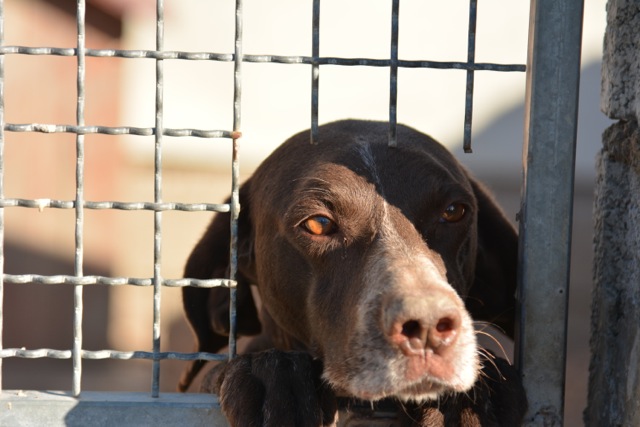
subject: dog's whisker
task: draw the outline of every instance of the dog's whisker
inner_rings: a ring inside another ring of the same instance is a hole
[[[495,368],[499,375],[502,380],[506,380],[506,378],[502,373],[495,361],[496,357],[491,353],[484,349],[480,349],[479,348],[478,353],[480,356],[484,356],[484,360],[488,362]],[[480,377],[487,377],[488,379],[488,375],[484,374],[481,370],[480,375]]]
[[[406,406],[403,402],[399,402],[398,406],[399,406],[400,411],[402,411],[413,423],[417,423],[419,422],[408,410]]]
[[[473,322],[474,328],[475,326],[477,330],[484,330],[491,327],[495,329],[499,332],[506,335],[506,333],[503,328],[502,328],[498,325],[492,322],[476,320],[474,320]]]
[[[475,404],[477,401],[477,390],[475,387],[470,390],[466,392],[463,393],[465,397],[466,397],[472,402]]]
[[[502,344],[496,337],[489,333],[485,331],[480,330],[476,330],[476,334],[486,336],[498,346],[500,350],[500,352],[505,359],[511,364],[511,362],[506,350]]]

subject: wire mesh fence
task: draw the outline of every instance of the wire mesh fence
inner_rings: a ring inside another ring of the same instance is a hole
[[[388,59],[322,56],[320,46],[321,1],[312,0],[311,56],[244,53],[243,26],[244,6],[242,0],[234,2],[233,52],[203,52],[165,49],[165,0],[155,1],[155,48],[147,50],[111,49],[94,49],[86,46],[86,12],[88,0],[77,0],[75,16],[76,29],[75,46],[59,47],[15,45],[5,45],[4,30],[6,21],[12,18],[5,13],[5,1],[0,0],[0,268],[4,268],[5,211],[9,209],[25,209],[42,211],[48,209],[73,211],[74,217],[74,273],[68,275],[0,274],[0,309],[12,301],[2,300],[4,284],[23,285],[34,283],[52,286],[72,286],[74,292],[73,315],[73,346],[68,349],[34,348],[4,348],[0,340],[0,362],[5,358],[39,358],[72,359],[71,396],[81,396],[84,359],[142,359],[152,361],[150,395],[155,398],[160,396],[160,369],[162,360],[225,360],[236,353],[235,328],[236,314],[234,305],[231,310],[232,329],[228,354],[188,353],[161,350],[161,311],[163,288],[188,286],[203,287],[223,286],[230,289],[232,303],[235,298],[236,243],[239,206],[238,193],[240,177],[239,164],[239,142],[242,137],[242,111],[243,65],[251,63],[295,64],[307,67],[309,71],[310,111],[310,141],[318,143],[321,77],[325,67],[368,67],[389,70],[388,106],[389,145],[397,144],[395,128],[397,121],[399,69],[416,69],[460,70],[465,73],[464,96],[463,143],[465,151],[471,152],[475,76],[477,72],[525,72],[526,65],[476,61],[476,25],[479,6],[477,0],[470,0],[468,9],[467,42],[467,60],[461,62],[424,59],[402,59],[399,54],[400,0],[391,0],[388,5],[391,11]],[[5,119],[5,58],[11,56],[68,57],[76,61],[75,123],[8,123]],[[155,102],[153,127],[88,125],[86,120],[87,82],[86,62],[88,58],[109,58],[153,61],[155,65]],[[164,277],[161,266],[163,250],[163,221],[165,213],[174,211],[189,212],[231,212],[231,252],[232,263],[228,277],[205,280]],[[149,277],[116,277],[85,274],[85,218],[87,211],[145,211],[153,214],[153,275]],[[171,61],[227,63],[232,64],[233,95],[231,105],[233,120],[227,129],[171,128],[165,125],[165,69]],[[150,351],[87,350],[83,344],[84,288],[93,285],[152,287],[153,316]],[[5,154],[7,135],[13,133],[36,134],[69,134],[75,139],[75,191],[72,199],[6,197],[4,168],[14,160]],[[86,137],[93,135],[119,136],[128,135],[153,138],[153,198],[145,201],[98,201],[88,199],[85,190],[85,157]],[[231,183],[229,203],[187,203],[167,201],[163,195],[163,148],[166,138],[183,137],[220,140],[231,145]],[[2,315],[0,311],[0,336],[3,328]],[[172,3],[172,8],[180,8],[178,4]]]

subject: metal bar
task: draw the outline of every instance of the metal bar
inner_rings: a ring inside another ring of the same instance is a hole
[[[575,155],[583,4],[582,0],[532,0],[531,4],[526,91],[524,157],[523,161],[524,177],[520,218],[519,291],[520,308],[518,338],[516,345],[516,361],[523,374],[523,380],[528,394],[529,406],[525,424],[531,426],[561,426],[563,421],[565,372],[567,307],[568,297]]]
[[[225,62],[231,62],[235,60],[233,54],[225,54],[206,52],[167,51],[161,52],[150,50],[140,50],[86,49],[86,56],[132,58],[192,60],[209,60]],[[263,63],[294,64],[303,64],[312,65],[316,62],[321,65],[365,66],[388,67],[391,61],[382,59],[326,57],[269,55],[265,54],[244,54],[242,62]],[[472,64],[466,62],[421,60],[399,60],[397,65],[401,68],[418,68],[451,69],[482,71],[525,72],[526,66],[521,64],[478,63]],[[63,56],[76,56],[76,49],[69,48],[11,46],[0,47],[0,54],[54,55]]]
[[[238,263],[237,245],[238,241],[238,220],[240,211],[239,190],[239,180],[238,137],[232,139],[232,180],[230,218],[230,253],[229,278],[234,284],[230,289],[230,327],[228,351],[229,358],[235,357],[237,349],[236,336],[237,314],[236,310],[237,294],[235,283]],[[242,0],[236,0],[235,19],[235,46],[234,79],[233,130],[237,135],[241,135],[241,97],[242,93],[243,31],[243,7]]]
[[[154,229],[153,300],[153,355],[160,354],[161,344],[161,293],[162,287],[161,264],[162,240],[162,211],[154,211]],[[154,170],[154,203],[162,203],[162,158],[163,114],[164,76],[163,60],[157,58],[156,62],[155,125]],[[160,52],[164,47],[164,0],[156,0],[156,50]],[[160,361],[159,357],[154,357],[152,365],[152,397],[159,398],[160,366]]]
[[[397,94],[398,72],[398,54],[399,32],[399,0],[393,0],[392,5],[391,47],[390,60],[390,89],[389,112],[389,139],[388,144],[391,148],[397,146]]]
[[[5,124],[3,128],[7,131],[16,132],[64,133],[83,134],[133,135],[142,136],[154,136],[156,131],[154,128],[120,127],[96,126],[83,126],[52,124],[31,123],[29,124]],[[174,129],[166,128],[161,131],[164,136],[179,137],[223,138],[232,138],[240,136],[233,132],[222,130],[182,129]]]
[[[13,275],[5,273],[2,277],[5,283],[20,284],[29,284],[33,283],[49,285],[53,285],[66,284],[76,286],[105,285],[112,286],[130,285],[137,286],[154,286],[154,278],[109,277],[99,276],[84,276],[80,277],[65,275],[58,275],[48,276],[32,274]],[[236,282],[228,279],[203,279],[183,278],[181,279],[165,279],[161,280],[162,286],[173,287],[178,287],[191,286],[204,288],[221,287],[234,287]]]
[[[127,352],[107,349],[94,351],[84,350],[80,353],[83,359],[98,360],[108,359],[125,360],[135,359],[154,360],[158,359],[183,360],[208,360],[223,361],[228,359],[228,355],[203,352],[190,353],[172,352],[159,352],[159,353],[140,351],[133,351]],[[36,349],[12,348],[8,348],[0,350],[0,359],[12,357],[32,359],[41,358],[64,359],[68,359],[72,358],[72,350],[60,350],[45,348]]]
[[[4,126],[4,75],[5,68],[4,55],[0,55],[0,200],[4,200],[4,145],[5,141]],[[4,263],[5,259],[4,254],[4,227],[5,223],[4,208],[0,208],[0,352],[3,348],[4,304]],[[0,46],[4,45],[4,1],[0,0]],[[3,370],[2,359],[0,359],[0,393],[3,389],[2,374]]]
[[[312,21],[312,70],[311,117],[310,140],[312,144],[317,143],[318,139],[319,126],[318,122],[319,110],[319,63],[320,25],[320,0],[313,0]]]
[[[465,103],[464,131],[463,140],[463,148],[465,153],[472,153],[471,144],[472,116],[473,108],[474,70],[468,68],[467,73]],[[469,10],[468,48],[468,54],[467,63],[472,64],[475,62],[475,41],[477,17],[477,0],[471,0]]]
[[[159,398],[151,398],[147,393],[133,392],[98,392],[86,391],[78,398],[64,392],[11,390],[0,395],[0,404],[3,409],[0,413],[0,426],[36,426],[59,427],[82,426],[102,427],[113,426],[143,426],[156,425],[165,427],[196,426],[228,426],[215,395],[210,394],[190,393],[165,393]]]
[[[81,276],[83,277],[61,275],[51,276],[44,276],[37,274],[22,274],[18,275],[8,274],[4,274],[2,277],[5,283],[25,284],[36,283],[43,285],[62,285],[85,286],[97,285],[118,286],[126,285],[139,286],[153,286],[154,282],[153,278],[115,277],[93,276]],[[166,286],[171,288],[180,288],[186,286],[192,286],[200,288],[212,288],[219,287],[230,288],[236,285],[235,280],[223,279],[194,279],[187,278],[183,279],[162,279],[162,286]]]
[[[104,210],[108,209],[127,210],[172,211],[198,212],[202,211],[223,212],[230,212],[230,204],[194,203],[187,203],[165,202],[160,203],[146,202],[94,201],[83,201],[84,209]],[[41,211],[46,208],[61,209],[74,209],[76,205],[76,201],[71,201],[47,199],[21,199],[7,198],[0,201],[0,208],[11,207],[35,208]]]
[[[76,138],[76,166],[75,243],[74,272],[77,277],[83,277],[83,264],[84,238],[83,233],[84,219],[84,135],[79,134]],[[77,0],[77,92],[76,121],[78,126],[84,126],[85,104],[85,17],[86,9],[85,0]],[[81,391],[82,361],[81,357],[82,345],[83,286],[74,286],[73,346],[73,379],[72,392],[74,396],[79,396]]]

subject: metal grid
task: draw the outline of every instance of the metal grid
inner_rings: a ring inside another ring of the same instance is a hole
[[[242,0],[235,1],[235,47],[233,53],[164,51],[164,0],[156,1],[156,50],[110,50],[88,49],[85,45],[85,0],[77,0],[77,47],[71,48],[4,46],[4,4],[0,2],[0,242],[4,235],[4,208],[18,207],[36,209],[75,209],[75,272],[73,276],[0,275],[0,307],[2,311],[2,283],[21,284],[31,282],[55,285],[65,284],[75,286],[74,341],[72,350],[2,348],[0,340],[0,363],[4,357],[73,359],[73,396],[79,396],[81,391],[82,359],[153,359],[151,396],[159,397],[160,361],[164,359],[192,360],[196,359],[223,360],[235,354],[235,288],[237,221],[239,209],[238,188],[239,163],[237,142],[241,135],[242,62],[296,64],[308,64],[311,70],[311,142],[318,142],[318,107],[320,71],[322,65],[388,67],[390,71],[389,113],[389,145],[396,145],[396,117],[398,68],[458,69],[466,71],[464,134],[464,151],[471,152],[474,71],[524,72],[527,66],[521,64],[475,63],[475,40],[477,0],[470,0],[467,62],[443,62],[427,60],[402,60],[398,58],[399,0],[391,0],[391,42],[389,59],[320,57],[320,0],[313,0],[312,41],[312,56],[244,55],[242,37],[243,8]],[[57,55],[77,58],[77,88],[76,123],[72,125],[48,124],[11,124],[4,121],[4,56],[15,55]],[[84,118],[85,86],[85,57],[148,58],[156,63],[156,99],[155,124],[154,128],[86,126]],[[76,200],[27,199],[8,199],[3,196],[4,132],[70,133],[76,135]],[[234,62],[233,130],[175,129],[164,128],[163,120],[163,64],[169,60],[212,61]],[[83,230],[85,209],[145,210],[154,212],[154,273],[152,278],[85,276],[83,272]],[[150,202],[87,201],[84,196],[84,137],[88,134],[121,135],[125,134],[155,136],[154,201]],[[162,213],[171,210],[190,211],[231,212],[231,269],[229,277],[207,280],[162,278],[160,269],[162,238]],[[160,306],[162,290],[166,286],[228,287],[232,295],[230,354],[160,352]],[[92,284],[146,286],[153,286],[153,350],[127,352],[111,350],[85,351],[82,344],[83,286]],[[229,139],[233,145],[232,166],[232,196],[229,204],[189,204],[165,202],[162,196],[162,144],[164,137],[184,136]],[[539,12],[535,6],[546,2],[532,0],[532,22]],[[564,13],[572,1],[551,2],[562,5]],[[0,269],[4,263],[3,247],[0,243]],[[0,311],[0,337],[2,330],[2,315]],[[535,60],[529,57],[529,65]],[[568,239],[565,233],[560,238]]]
[[[44,199],[31,200],[3,198],[4,192],[0,187],[0,208],[13,207],[75,209],[75,245],[74,276],[44,276],[31,274],[15,275],[3,274],[0,278],[0,296],[3,283],[16,283],[68,284],[74,286],[73,346],[72,350],[2,348],[0,342],[0,363],[4,357],[73,359],[72,395],[79,396],[81,391],[82,359],[149,359],[153,361],[151,393],[153,397],[159,397],[160,360],[166,359],[191,360],[197,359],[216,360],[227,359],[224,355],[197,353],[160,352],[160,313],[162,286],[198,286],[202,287],[227,286],[234,293],[234,268],[228,279],[197,280],[193,279],[164,279],[160,273],[162,238],[162,212],[170,210],[231,212],[235,229],[238,209],[238,176],[237,145],[240,111],[241,45],[241,2],[237,1],[236,52],[231,57],[235,64],[234,76],[236,91],[234,102],[234,123],[232,131],[191,129],[165,129],[163,123],[163,92],[164,88],[163,61],[174,55],[163,55],[164,35],[164,0],[158,0],[156,4],[156,51],[132,51],[92,50],[85,47],[85,19],[86,5],[84,0],[77,0],[77,48],[62,48],[7,46],[0,46],[0,83],[4,74],[4,55],[12,54],[75,56],[77,61],[76,125],[42,124],[4,124],[0,140],[0,164],[4,164],[4,132],[72,133],[76,135],[76,198],[72,201]],[[85,98],[85,60],[87,56],[108,56],[130,58],[154,58],[156,62],[155,128],[145,128],[85,126],[84,112]],[[154,253],[153,278],[84,276],[83,271],[83,234],[85,209],[149,210],[154,212]],[[93,133],[116,135],[128,134],[139,135],[153,135],[155,139],[154,162],[154,202],[125,203],[115,201],[97,202],[86,201],[84,197],[84,136]],[[230,204],[200,204],[164,203],[162,199],[162,144],[164,136],[195,136],[205,138],[230,138],[234,147],[232,160],[233,198]],[[153,348],[152,352],[136,351],[127,352],[112,350],[91,351],[82,349],[83,286],[95,284],[149,286],[153,287]],[[4,209],[0,209],[0,237],[4,237]],[[4,253],[0,251],[0,263],[4,264]],[[231,347],[235,352],[235,339],[231,337]],[[235,241],[230,250],[235,254]],[[0,22],[5,21],[2,13]]]

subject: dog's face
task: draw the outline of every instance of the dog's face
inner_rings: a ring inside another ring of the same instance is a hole
[[[466,173],[444,148],[429,138],[404,128],[400,130],[398,147],[388,148],[386,134],[379,124],[370,124],[368,129],[353,129],[350,122],[325,130],[318,146],[310,145],[305,133],[295,137],[280,148],[264,163],[251,180],[249,194],[254,254],[251,260],[265,308],[280,328],[303,343],[324,360],[326,380],[348,394],[369,400],[392,395],[400,398],[421,400],[435,397],[446,390],[465,391],[475,382],[478,365],[475,335],[470,317],[460,297],[468,293],[475,270],[477,201]]]
[[[372,401],[389,396],[418,401],[431,399],[450,391],[465,391],[476,381],[479,363],[470,312],[476,320],[490,320],[512,334],[517,248],[517,235],[492,200],[443,147],[427,136],[404,126],[398,127],[398,147],[387,146],[387,124],[345,120],[320,127],[320,143],[311,146],[307,132],[296,135],[276,150],[241,188],[240,197],[242,208],[239,221],[238,320],[255,319],[254,303],[247,284],[257,284],[262,300],[263,324],[276,346],[286,350],[293,341],[323,360],[325,379],[345,394]],[[224,289],[201,290],[184,288],[185,309],[198,338],[200,351],[215,351],[228,328],[227,294]],[[190,257],[184,276],[206,278],[224,273],[228,260],[228,236],[228,218],[218,216]],[[251,321],[238,324],[239,333],[254,334],[256,330]],[[181,381],[187,386],[201,365],[192,365]]]

